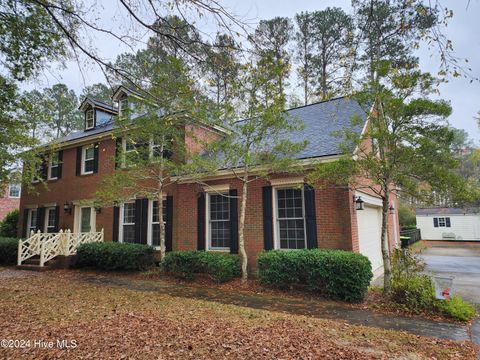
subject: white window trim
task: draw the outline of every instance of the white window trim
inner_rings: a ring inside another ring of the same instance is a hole
[[[118,102],[118,112],[119,116],[123,116],[123,110],[125,106],[124,105],[125,103],[127,108],[128,106],[128,98],[127,96],[123,96]]]
[[[121,168],[125,168],[126,166],[126,157],[128,153],[135,151],[135,148],[130,150],[127,150],[127,140],[124,136],[122,139],[122,155],[121,164]]]
[[[56,168],[58,169],[60,162],[57,157],[57,159],[58,161],[56,165],[53,165],[53,153],[49,158],[48,168],[47,179],[50,180],[57,180],[58,178],[58,176],[54,177],[51,176],[51,172],[52,168]],[[57,155],[58,157],[58,152]]]
[[[45,210],[45,215],[43,227],[43,231],[46,233],[48,233],[48,228],[49,228],[48,224],[49,216],[50,211],[51,211],[55,212],[56,208],[54,207],[46,207]],[[53,228],[55,228],[55,224],[54,223]]]
[[[118,239],[119,243],[123,243],[123,232],[124,234],[123,227],[125,225],[135,225],[135,223],[124,223],[124,205],[127,204],[134,204],[135,206],[135,200],[130,200],[132,201],[127,201],[123,203],[120,205],[119,218],[119,226]]]
[[[217,190],[214,191],[210,190],[205,193],[206,200],[205,203],[206,208],[205,213],[206,213],[205,220],[205,248],[207,251],[220,252],[230,252],[230,247],[211,247],[210,226],[210,195],[225,195],[229,196],[228,191],[223,191],[221,192]],[[218,185],[217,189],[226,188],[224,187],[230,185]],[[229,221],[231,221],[229,212]]]
[[[27,229],[27,237],[29,236],[32,230],[32,219],[33,219],[32,215],[33,211],[38,212],[38,208],[30,208],[28,212]],[[34,226],[38,227],[38,224],[37,224]],[[34,230],[33,230],[34,232],[36,231]],[[36,216],[37,218],[37,215]]]
[[[147,245],[152,246],[153,241],[152,236],[152,228],[153,224],[157,224],[153,222],[153,202],[158,200],[152,200],[150,199],[148,203],[148,218],[147,239]],[[156,250],[160,250],[160,246],[154,246],[155,251]],[[165,194],[162,199],[162,201],[166,201],[167,197]],[[166,222],[164,222],[164,225],[166,225]]]
[[[90,109],[86,111],[85,116],[85,128],[86,130],[93,129],[95,126],[95,111],[94,109]],[[92,118],[91,119],[92,125],[90,126],[88,126],[89,120],[89,116],[90,112],[92,114]]]
[[[21,197],[21,186],[18,184],[9,184],[8,195],[9,198],[15,198],[17,199]],[[11,191],[12,185],[14,186],[18,186],[19,188],[19,192],[18,196],[13,196],[11,195]]]
[[[297,183],[298,184],[293,184],[286,186],[272,186],[272,193],[273,191],[272,197],[273,221],[274,249],[277,249],[289,251],[302,250],[302,249],[284,249],[280,247],[279,229],[278,212],[277,190],[284,189],[297,189],[301,190],[302,196],[302,206],[304,226],[305,242],[305,246],[303,249],[307,249],[307,242],[306,223],[305,200],[305,194],[303,186],[299,188],[295,187],[295,185],[301,185]]]
[[[91,171],[86,172],[85,169],[86,159],[86,151],[89,149],[93,149],[95,154],[95,152],[94,145],[88,145],[83,147],[82,148],[81,170],[81,175],[86,175],[95,173],[94,172],[93,170]],[[93,160],[94,162],[95,156],[93,154],[93,158],[87,160]]]

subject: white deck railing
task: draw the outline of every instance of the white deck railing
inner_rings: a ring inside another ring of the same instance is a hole
[[[46,262],[59,255],[70,256],[76,254],[78,246],[84,243],[100,242],[104,242],[104,232],[103,229],[99,232],[95,232],[73,233],[69,230],[64,232],[61,230],[57,233],[42,233],[38,230],[37,233],[31,232],[31,236],[26,240],[20,240],[18,246],[18,255],[17,264],[21,265],[23,261],[38,255],[40,256],[40,266],[44,266]]]

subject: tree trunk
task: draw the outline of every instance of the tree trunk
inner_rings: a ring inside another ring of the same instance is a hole
[[[160,242],[159,240],[160,246],[160,261],[163,261],[165,257],[166,252],[165,239],[165,225],[163,221],[163,192],[161,189],[158,195],[158,210],[159,230]]]
[[[385,195],[382,200],[382,221],[381,244],[382,255],[384,267],[384,292],[386,293],[390,291],[391,283],[391,277],[392,275],[390,259],[390,252],[388,234],[388,224],[389,202],[389,190],[387,184],[387,188],[383,190]]]
[[[243,180],[242,196],[239,225],[239,251],[241,260],[242,276],[242,282],[245,283],[248,278],[248,272],[247,270],[248,260],[245,248],[244,230],[245,224],[245,219],[247,199],[248,184],[247,179]]]

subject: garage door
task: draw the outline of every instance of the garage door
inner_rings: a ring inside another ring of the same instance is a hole
[[[357,213],[358,230],[359,238],[359,247],[360,253],[368,257],[372,264],[372,271],[381,270],[383,263],[381,249],[381,208],[379,207],[368,206],[368,203],[363,210],[358,210]]]

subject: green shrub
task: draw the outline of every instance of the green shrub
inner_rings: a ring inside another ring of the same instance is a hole
[[[401,306],[406,311],[414,313],[418,313],[431,310],[434,306],[435,302],[435,291],[434,286],[430,277],[426,275],[415,274],[410,276],[399,276],[392,279],[390,294],[391,299]]]
[[[200,251],[174,251],[166,254],[165,258],[162,264],[163,269],[174,276],[185,279],[190,280],[194,278],[194,274],[199,273],[204,273],[211,277],[216,283],[222,283],[230,280],[240,275],[240,263],[238,255]]]
[[[8,213],[5,217],[0,223],[0,237],[6,237],[13,238],[17,236],[17,227],[19,219],[19,210],[17,209]]]
[[[282,250],[264,251],[257,258],[257,264],[260,281],[264,284],[282,289],[286,289],[296,286],[305,286],[309,290],[334,299],[340,299],[351,302],[362,301],[366,294],[371,280],[373,276],[370,261],[364,256],[360,254],[341,250],[327,250],[313,249],[309,250],[286,251]]]
[[[144,270],[150,267],[154,264],[154,251],[152,247],[146,245],[125,243],[105,242],[91,243],[80,245],[77,251],[76,267],[91,267],[103,270]]]
[[[5,265],[11,265],[16,264],[17,260],[18,250],[18,243],[19,239],[13,238],[8,238],[0,237],[0,264]]]
[[[438,300],[436,304],[437,309],[443,314],[448,317],[461,321],[465,322],[471,320],[476,314],[476,310],[475,306],[465,301],[458,295],[454,295],[451,300]]]

